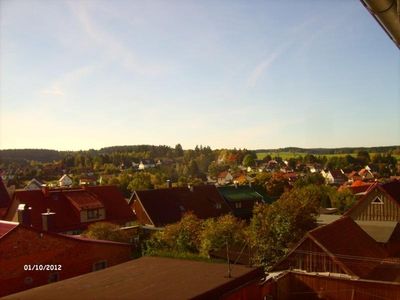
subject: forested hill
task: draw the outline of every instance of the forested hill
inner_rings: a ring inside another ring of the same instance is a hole
[[[331,148],[308,148],[288,147],[276,149],[261,149],[253,150],[257,153],[274,152],[278,153],[279,152],[285,152],[300,153],[318,155],[342,154],[349,154],[356,153],[360,151],[365,151],[375,153],[386,153],[392,151],[397,151],[400,149],[400,145],[394,146],[388,146],[366,147],[353,147]]]
[[[98,150],[72,151],[61,151],[46,149],[14,149],[0,150],[0,161],[28,161],[49,162],[61,160],[69,154],[84,153],[95,155],[118,153],[147,153],[147,157],[168,157],[175,156],[177,150],[183,151],[179,144],[174,148],[169,146],[161,145],[157,146],[153,145],[137,145],[115,146],[102,148]],[[396,152],[400,150],[400,146],[384,146],[380,147],[356,147],[334,148],[314,148],[310,149],[304,148],[290,147],[275,149],[258,149],[253,151],[257,153],[266,152],[289,152],[319,155],[338,154],[347,154],[356,153],[361,150],[376,153],[386,153],[392,151]],[[204,147],[200,146],[200,149],[211,151],[211,147]],[[195,151],[199,149],[196,145]]]

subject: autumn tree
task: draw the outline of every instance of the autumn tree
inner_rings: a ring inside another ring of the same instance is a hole
[[[219,250],[227,245],[243,244],[245,240],[245,222],[238,219],[232,215],[228,214],[228,215],[221,216],[215,219],[208,219],[204,222],[203,229],[200,235],[200,255],[205,257],[209,257],[210,252]]]
[[[131,237],[130,234],[125,231],[121,230],[119,226],[115,224],[107,222],[97,222],[90,225],[87,230],[83,232],[82,236],[93,239],[102,240],[106,240],[118,242],[126,242],[126,243],[130,242]]]
[[[196,217],[193,213],[186,213],[179,222],[165,226],[164,231],[159,231],[153,234],[146,244],[147,250],[146,249],[147,254],[154,254],[160,251],[187,252],[196,253],[197,252],[200,244],[200,234],[202,227],[202,221]]]
[[[248,232],[249,241],[253,251],[253,260],[255,264],[270,266],[272,265],[285,255],[289,248],[296,242],[300,240],[307,231],[315,227],[319,208],[319,201],[314,197],[310,197],[305,191],[291,192],[283,193],[280,199],[272,204],[257,204],[254,209]]]

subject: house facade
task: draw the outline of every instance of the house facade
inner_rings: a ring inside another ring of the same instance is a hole
[[[131,259],[131,247],[129,244],[106,241],[94,240],[78,237],[69,236],[36,230],[30,227],[26,227],[20,224],[11,222],[0,221],[0,297],[35,287],[87,273],[125,262]]]
[[[120,191],[114,186],[86,186],[79,188],[55,189],[47,189],[27,191],[23,190],[17,190],[14,194],[4,219],[10,221],[19,222],[42,231],[45,228],[50,231],[72,234],[78,234],[84,230],[92,223],[100,221],[106,221],[123,226],[127,226],[133,222],[136,218]]]
[[[355,220],[364,221],[393,221],[400,222],[400,181],[396,180],[383,184],[376,183],[367,189],[367,193],[361,197],[355,205],[348,211],[344,214]]]

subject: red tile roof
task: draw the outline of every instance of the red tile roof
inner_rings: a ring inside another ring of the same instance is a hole
[[[131,200],[131,205],[133,205],[133,200],[134,198],[139,201],[154,225],[154,226],[158,227],[177,222],[181,219],[183,213],[191,211],[198,217],[202,219],[216,217],[230,212],[229,206],[226,203],[214,185],[206,185],[192,187],[192,191],[188,188],[174,188],[160,189],[140,191],[136,191]],[[219,203],[221,207],[220,209],[215,208],[217,203]]]
[[[29,191],[19,190],[15,192],[13,201],[18,201],[25,204],[31,208],[31,222],[33,227],[42,230],[42,218],[41,214],[48,210],[56,213],[54,223],[54,231],[61,232],[72,230],[77,230],[86,229],[90,222],[81,223],[80,216],[80,210],[87,208],[96,208],[102,205],[105,209],[106,218],[101,221],[106,221],[123,224],[127,222],[135,219],[134,213],[132,212],[123,196],[115,186],[100,186],[95,188],[87,187],[83,189],[71,189],[39,190]]]
[[[97,196],[90,193],[86,191],[71,191],[67,193],[66,192],[65,196],[71,203],[74,207],[80,211],[83,210],[90,209],[103,208],[104,206]]]
[[[327,225],[322,226],[308,232],[306,235],[319,245],[323,247],[330,255],[332,257],[339,262],[351,273],[364,279],[387,255],[386,251],[349,217],[343,217]]]

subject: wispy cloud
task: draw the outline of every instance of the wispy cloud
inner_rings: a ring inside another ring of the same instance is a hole
[[[251,88],[256,86],[257,82],[272,65],[279,57],[281,55],[281,51],[277,50],[279,51],[272,52],[267,58],[257,65],[248,78],[246,86]]]
[[[51,86],[51,87],[43,89],[40,93],[43,95],[48,96],[54,96],[61,97],[65,96],[65,92],[64,91],[59,88],[61,87],[55,86]]]
[[[83,30],[83,31],[100,52],[104,54],[106,58],[110,62],[116,62],[126,69],[141,75],[152,76],[156,76],[164,74],[172,67],[166,63],[159,64],[151,63],[145,63],[138,57],[134,50],[128,47],[108,31],[101,28],[97,25],[95,20],[92,16],[91,12],[94,8],[91,6],[86,5],[86,3],[82,1],[75,2],[70,2],[69,5],[73,14],[78,20]]]

